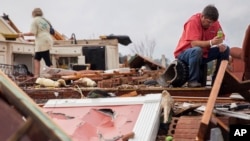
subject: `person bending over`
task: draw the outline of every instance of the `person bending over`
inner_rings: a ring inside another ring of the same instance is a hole
[[[219,67],[222,60],[229,60],[229,49],[228,45],[224,44],[223,41],[225,37],[224,32],[222,36],[216,34],[219,32],[223,32],[222,28],[218,20],[219,16],[219,13],[217,9],[214,5],[207,5],[201,13],[197,13],[191,16],[184,25],[184,29],[177,46],[174,52],[174,57],[179,60],[184,62],[188,65],[189,71],[188,83],[188,87],[201,87],[202,80],[201,79],[202,74],[201,67],[213,60],[217,60],[216,67],[212,77],[212,84],[215,79]]]

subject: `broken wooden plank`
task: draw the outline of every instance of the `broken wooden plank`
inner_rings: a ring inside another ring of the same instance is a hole
[[[219,92],[224,75],[227,68],[228,62],[227,60],[224,60],[222,61],[217,74],[214,84],[211,90],[211,92],[206,105],[206,108],[202,117],[200,125],[197,136],[199,141],[203,141],[206,133],[207,133],[207,129],[212,115],[215,103]]]

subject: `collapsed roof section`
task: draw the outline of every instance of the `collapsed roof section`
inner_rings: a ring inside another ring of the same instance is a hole
[[[143,66],[149,67],[152,70],[164,69],[166,68],[156,63],[152,60],[148,58],[142,56],[138,54],[134,54],[136,55],[134,56],[129,60],[129,64],[130,68],[141,68]]]
[[[3,16],[0,17],[0,40],[8,40],[8,39],[12,40],[16,40],[17,37],[17,33],[21,32],[19,30],[12,21],[9,17],[9,16],[4,13]],[[17,39],[18,41],[22,41],[21,37],[20,39]]]

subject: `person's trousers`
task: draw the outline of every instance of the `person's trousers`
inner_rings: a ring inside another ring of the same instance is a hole
[[[209,62],[213,60],[217,60],[216,67],[212,77],[212,83],[214,81],[219,68],[220,64],[222,60],[229,60],[229,48],[228,46],[224,52],[220,52],[218,47],[211,47],[208,53],[208,57],[207,58],[203,58],[203,53],[201,48],[199,47],[193,47],[186,50],[177,57],[177,59],[183,61],[188,64],[189,68],[189,78],[188,82],[192,82],[196,81],[197,82],[201,82],[202,68],[204,67],[201,67],[205,65]]]

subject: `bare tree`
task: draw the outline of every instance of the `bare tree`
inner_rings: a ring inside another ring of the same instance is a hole
[[[147,36],[145,37],[145,41],[142,41],[138,43],[134,43],[133,46],[133,48],[131,48],[131,52],[135,54],[137,54],[148,57],[152,58],[152,54],[153,55],[156,44],[155,40],[149,40]]]

